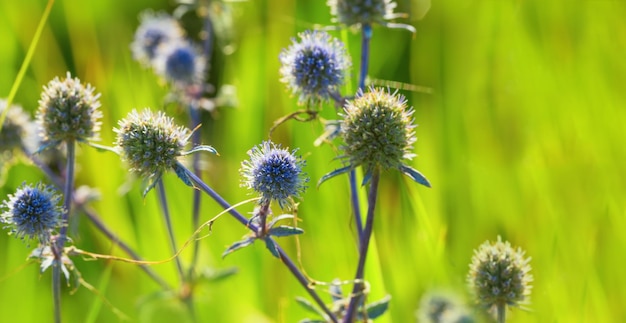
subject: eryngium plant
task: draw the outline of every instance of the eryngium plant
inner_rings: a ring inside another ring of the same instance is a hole
[[[135,33],[134,40],[130,46],[132,52],[133,58],[147,67],[152,66],[153,61],[157,55],[157,51],[162,45],[172,41],[177,41],[184,38],[184,31],[180,26],[177,20],[172,17],[168,14],[163,12],[155,13],[151,11],[143,11],[140,16],[140,24]]]
[[[493,244],[488,241],[484,242],[474,253],[467,278],[470,288],[476,299],[477,304],[486,309],[492,309],[497,306],[499,312],[504,310],[504,306],[519,306],[527,303],[531,292],[533,277],[530,273],[531,269],[530,263],[531,257],[525,258],[525,253],[521,248],[513,249],[508,241],[503,243],[499,235],[497,241]]]
[[[100,94],[94,93],[94,88],[88,84],[84,86],[78,78],[72,78],[68,71],[66,78],[61,81],[57,76],[45,86],[40,99],[36,118],[40,129],[40,134],[43,140],[43,145],[40,150],[56,145],[63,141],[74,141],[85,142],[98,139],[101,122],[102,113],[99,109],[100,105],[99,99]]]
[[[330,6],[331,12],[337,22],[349,26],[363,24],[371,24],[375,23],[384,24],[385,20],[396,18],[392,10],[396,7],[396,3],[390,0],[328,0],[327,3]]]

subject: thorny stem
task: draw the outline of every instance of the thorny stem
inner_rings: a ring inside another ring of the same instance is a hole
[[[344,319],[344,323],[348,323],[353,322],[358,305],[362,303],[364,296],[362,293],[364,286],[363,280],[365,264],[370,240],[373,229],[374,214],[377,197],[378,186],[380,175],[380,170],[376,168],[373,172],[368,197],[368,209],[365,227],[360,243],[358,266],[355,277],[355,283],[349,305]]]
[[[81,201],[77,201],[74,195],[74,201],[75,207],[84,213],[91,222],[110,240],[115,244],[116,244],[133,259],[139,261],[143,260],[137,253],[111,231],[94,211],[83,204]],[[62,179],[57,176],[48,166],[31,153],[24,147],[22,147],[22,151],[38,168],[42,170],[55,186],[62,187]],[[166,290],[170,290],[172,288],[150,268],[146,265],[142,264],[140,266],[152,279]]]
[[[278,244],[274,241],[275,244],[279,252],[281,262],[286,266],[310,295],[333,323],[337,323],[338,321],[334,314],[331,312],[313,288],[311,288],[308,280],[297,267],[295,264]],[[223,209],[229,209],[229,213],[242,224],[257,234],[260,230],[244,216],[236,210],[218,194],[192,172],[185,167],[179,164],[192,181],[197,185],[199,189],[203,191],[217,202]]]

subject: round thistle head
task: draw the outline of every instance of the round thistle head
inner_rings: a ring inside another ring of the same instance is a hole
[[[177,20],[166,13],[161,12],[157,13],[150,11],[145,11],[140,14],[140,24],[135,33],[134,39],[130,46],[133,56],[133,58],[146,66],[150,66],[157,55],[157,49],[163,44],[184,38],[184,33]]]
[[[385,20],[393,19],[395,16],[392,10],[396,7],[396,3],[391,0],[328,0],[327,3],[330,6],[331,14],[337,22],[349,26],[361,24],[371,24],[375,23],[384,24]]]
[[[261,195],[260,204],[268,203],[273,200],[278,202],[281,208],[291,206],[293,197],[297,197],[305,190],[308,179],[302,169],[306,162],[300,157],[295,155],[296,149],[291,152],[276,145],[269,141],[266,141],[261,144],[252,148],[248,153],[251,159],[243,161],[240,171],[243,177],[242,186],[253,190]]]
[[[113,129],[117,133],[116,148],[121,153],[122,157],[129,165],[131,170],[143,176],[148,177],[161,174],[166,170],[175,166],[177,157],[182,155],[182,151],[189,139],[191,131],[184,127],[175,125],[173,119],[160,112],[154,113],[148,108],[139,113],[135,109],[125,118],[118,122],[119,128]]]
[[[281,64],[280,72],[281,76],[281,82],[285,83],[292,93],[299,95],[299,103],[308,103],[323,100],[328,100],[331,96],[344,81],[344,71],[350,67],[351,63],[342,43],[325,32],[321,31],[306,31],[299,34],[300,42],[293,40],[293,44],[288,48],[283,50],[279,57]]]
[[[184,88],[190,85],[194,85],[202,82],[204,75],[206,66],[206,62],[204,57],[196,47],[187,41],[174,41],[163,45],[159,51],[155,62],[156,72],[177,87]]]
[[[470,266],[470,270],[467,278],[471,290],[475,296],[478,304],[486,309],[490,309],[499,304],[511,306],[518,306],[527,303],[532,288],[531,283],[533,278],[530,272],[531,268],[529,264],[531,258],[524,258],[525,252],[518,248],[517,250],[512,248],[509,242],[503,242],[499,236],[497,242],[492,244],[488,241],[482,244],[474,253]]]
[[[30,239],[37,238],[41,244],[47,244],[50,240],[53,231],[57,228],[62,225],[62,218],[63,208],[58,204],[62,197],[57,194],[53,188],[40,183],[34,186],[24,184],[17,190],[15,194],[8,196],[8,200],[4,201],[1,206],[5,210],[0,216],[1,222],[5,223],[7,228],[9,228],[11,233],[24,240],[26,238]]]
[[[78,78],[72,78],[68,71],[66,78],[61,81],[57,76],[45,86],[39,101],[39,106],[36,117],[40,130],[40,135],[43,139],[44,146],[52,146],[67,140],[85,141],[98,139],[101,122],[102,113],[99,109],[100,105],[99,100],[100,94],[95,94],[92,85],[83,85]]]
[[[21,107],[17,105],[12,105],[8,110],[4,123],[0,132],[0,161],[10,160],[15,150],[23,147],[28,149],[32,146],[31,142],[34,138],[33,134],[34,130],[30,117],[27,113],[23,111]],[[0,115],[7,109],[6,100],[0,98]]]
[[[378,165],[383,169],[400,168],[403,159],[410,159],[415,156],[412,152],[412,146],[416,140],[412,120],[413,109],[407,107],[407,102],[405,98],[396,92],[392,93],[385,89],[372,87],[365,93],[361,92],[352,100],[347,101],[344,110],[344,119],[341,126],[341,132],[344,142],[342,147],[349,162],[354,167],[362,164],[368,172]]]

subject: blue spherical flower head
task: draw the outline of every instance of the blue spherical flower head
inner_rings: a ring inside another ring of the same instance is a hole
[[[240,171],[243,177],[242,186],[253,190],[261,195],[260,204],[270,203],[272,201],[277,201],[281,208],[292,206],[293,198],[298,196],[305,190],[308,179],[302,169],[306,162],[300,157],[295,155],[296,150],[290,152],[286,149],[281,149],[280,145],[275,145],[270,141],[266,141],[261,144],[252,148],[248,153],[250,160],[246,160],[242,162],[242,166]]]
[[[36,118],[40,129],[40,135],[43,139],[44,148],[56,145],[62,141],[75,140],[81,142],[85,142],[98,139],[100,129],[102,113],[99,109],[100,105],[99,98],[101,94],[94,94],[94,88],[90,85],[83,85],[78,78],[72,78],[68,71],[66,78],[61,81],[57,76],[45,86],[40,99]]]
[[[9,199],[4,201],[2,205],[4,211],[0,216],[1,221],[7,225],[6,227],[11,229],[11,233],[24,240],[26,238],[30,239],[37,238],[41,244],[48,244],[53,231],[57,228],[62,225],[62,218],[63,208],[58,204],[62,197],[57,194],[53,188],[40,183],[34,186],[24,184],[12,195],[8,195]]]
[[[524,257],[525,253],[521,248],[513,249],[509,242],[503,242],[498,235],[498,241],[492,244],[488,240],[480,246],[474,253],[467,278],[471,291],[475,295],[477,304],[488,310],[498,305],[519,306],[527,303],[532,288],[531,283],[534,277],[529,273],[531,270],[529,263],[531,259]]]
[[[206,66],[206,61],[204,57],[194,45],[187,41],[179,41],[175,42],[171,42],[165,45],[160,49],[155,63],[156,67],[156,72],[170,82],[177,88],[184,89],[191,85],[197,85],[203,82]]]
[[[293,40],[293,44],[288,48],[283,50],[279,57],[281,64],[280,73],[282,82],[286,84],[293,94],[299,94],[299,104],[312,103],[329,99],[344,82],[344,73],[351,66],[351,62],[342,43],[325,32],[309,30],[299,34],[300,42]]]
[[[123,159],[129,164],[130,170],[144,177],[160,176],[165,171],[174,167],[177,162],[177,157],[183,155],[183,149],[188,142],[191,131],[184,127],[175,125],[174,120],[161,112],[154,113],[148,108],[139,113],[135,109],[124,119],[120,120],[118,124],[119,128],[113,129],[117,133],[116,148],[121,154]]]
[[[157,13],[150,11],[145,11],[140,14],[140,24],[135,33],[134,39],[131,45],[131,49],[134,59],[146,66],[150,66],[157,55],[157,49],[163,44],[173,41],[181,40],[185,35],[177,20],[166,13],[161,12]]]
[[[331,14],[337,22],[348,26],[377,23],[384,24],[386,20],[392,19],[396,17],[392,11],[396,7],[396,3],[391,0],[328,0],[327,3],[331,9]]]

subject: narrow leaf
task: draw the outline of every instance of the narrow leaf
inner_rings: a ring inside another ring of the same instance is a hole
[[[300,234],[304,233],[304,230],[300,228],[283,225],[281,225],[276,227],[272,227],[268,232],[270,235],[278,237],[282,237]]]
[[[388,295],[381,300],[366,305],[366,311],[369,319],[374,319],[379,317],[383,315],[388,309],[391,298],[391,297],[392,296]]]
[[[372,169],[368,169],[365,174],[361,185],[364,186],[369,182],[371,178],[373,173]]]
[[[327,320],[313,319],[306,318],[298,322],[301,323],[327,323]]]
[[[219,155],[217,151],[212,146],[204,145],[200,145],[193,147],[191,150],[184,152],[181,153],[183,156],[195,153],[201,151],[203,151]]]
[[[218,269],[206,268],[202,271],[198,277],[199,281],[210,282],[217,282],[225,279],[238,273],[238,267],[231,267],[224,269]]]
[[[299,304],[305,309],[320,316],[325,317],[325,313],[323,312],[306,299],[299,296],[295,298],[298,304]]]
[[[278,249],[278,248],[275,243],[271,238],[272,237],[266,237],[264,240],[266,244],[266,248],[271,252],[273,256],[280,259],[280,255]]]
[[[240,241],[238,241],[234,243],[223,252],[222,257],[223,258],[229,254],[240,249],[244,248],[248,246],[254,242],[254,238],[247,238]]]
[[[291,214],[283,214],[273,218],[272,220],[268,225],[269,227],[273,227],[277,222],[286,219],[293,219],[295,216]]]
[[[415,169],[406,165],[400,165],[399,170],[406,175],[416,182],[430,188],[431,186],[430,182],[425,178],[425,176]]]
[[[143,189],[142,192],[142,196],[145,200],[145,198],[149,191],[151,191],[158,183],[163,174],[159,173],[153,175],[142,181],[142,185]]]
[[[173,166],[174,170],[179,179],[180,179],[188,186],[193,187],[193,185],[190,178],[189,177],[186,172],[186,170],[181,164],[177,163]]]
[[[325,175],[318,181],[317,186],[319,187],[322,183],[331,178],[341,174],[346,173],[352,170],[353,168],[352,164],[347,166],[339,169],[337,169]]]

